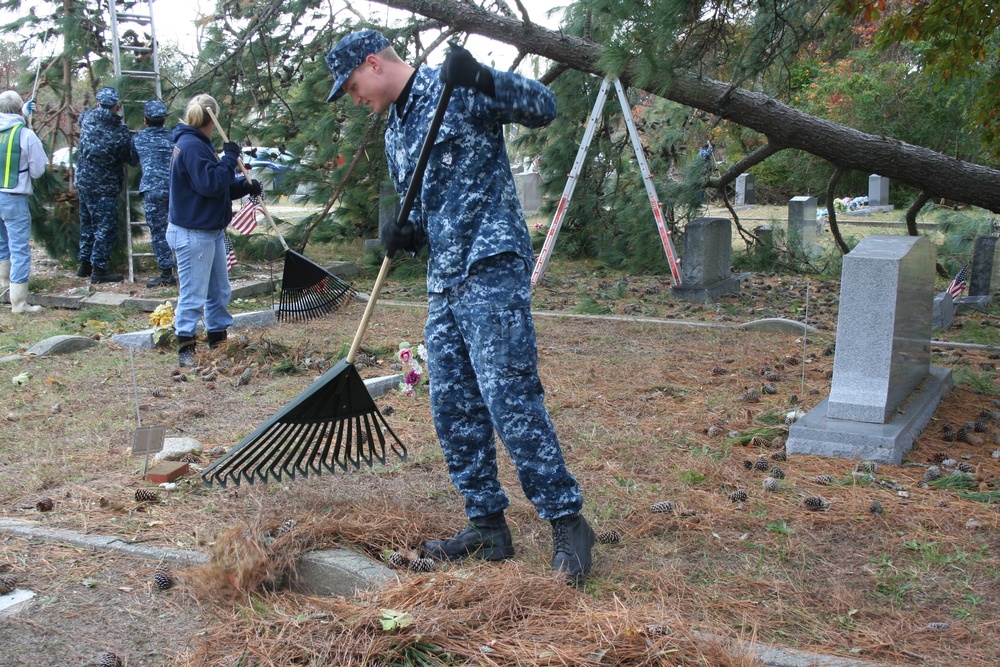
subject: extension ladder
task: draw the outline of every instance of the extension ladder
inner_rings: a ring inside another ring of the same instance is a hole
[[[598,118],[604,107],[611,79],[606,78],[602,82],[581,143],[541,251],[536,261],[531,280],[531,286],[536,285],[540,280],[549,260],[596,128]],[[664,221],[662,210],[640,139],[632,117],[631,108],[620,80],[615,78],[614,83],[627,128],[653,212],[654,217],[675,285],[681,285],[679,263],[671,239],[671,233]]]
[[[119,4],[125,5],[124,0],[108,0],[112,38],[114,74],[116,80],[126,77],[153,82],[156,99],[162,99],[158,43],[156,38],[152,7],[153,0],[136,2],[129,11],[119,11]],[[127,280],[132,283],[135,278],[135,259],[139,257],[154,257],[154,252],[135,252],[133,228],[146,226],[145,220],[133,220],[131,212],[132,196],[139,197],[139,191],[130,191],[128,169],[125,167],[125,214],[127,235],[128,265]],[[149,54],[150,69],[122,69],[122,52],[131,53],[136,57]],[[149,44],[147,45],[136,37],[143,30],[148,28]],[[143,104],[146,100],[123,100],[123,106],[126,101]],[[134,43],[123,42],[124,35],[130,37]]]

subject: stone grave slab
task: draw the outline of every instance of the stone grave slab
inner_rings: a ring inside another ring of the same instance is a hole
[[[118,307],[122,307],[126,302],[132,298],[127,295],[119,294],[112,292],[96,292],[91,295],[83,299],[81,303],[91,306],[97,305],[101,306]]]
[[[808,254],[817,243],[817,226],[816,219],[817,201],[815,197],[809,196],[797,196],[789,199],[788,210],[787,232],[786,236],[789,247],[801,252]]]
[[[684,251],[681,264],[681,285],[671,286],[671,293],[677,300],[699,303],[739,293],[740,281],[731,275],[731,255],[732,249],[730,220],[723,218],[698,218],[686,225],[684,239]]]
[[[932,329],[937,330],[947,330],[953,323],[956,309],[954,301],[950,293],[946,291],[944,291],[934,296],[932,319]]]
[[[873,235],[867,237],[844,257],[833,376],[828,410],[830,417],[873,423],[886,423],[894,414],[897,408],[925,377],[929,370],[935,247],[927,238]]]
[[[49,355],[68,354],[93,348],[100,344],[96,341],[86,337],[71,335],[60,335],[47,338],[35,344],[27,350],[27,354],[40,357]]]

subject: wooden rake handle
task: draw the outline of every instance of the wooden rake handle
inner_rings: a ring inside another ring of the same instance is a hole
[[[397,218],[397,224],[401,226],[407,221],[422,183],[429,157],[449,103],[454,86],[452,83],[446,83],[438,102],[420,153]],[[392,259],[387,253],[383,261],[357,332],[346,360],[349,363],[353,363],[369,321],[370,317],[391,263]]]
[[[283,238],[265,203],[264,198],[262,193],[259,202],[261,207],[264,212],[265,216],[284,249],[287,253],[289,247]],[[209,106],[203,107],[210,117],[224,142],[229,142],[227,135],[221,126],[215,114]],[[237,160],[237,166],[249,183],[252,180],[240,157]]]

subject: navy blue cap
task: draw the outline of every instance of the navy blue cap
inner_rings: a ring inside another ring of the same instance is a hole
[[[390,46],[388,40],[380,33],[374,30],[363,30],[345,35],[326,56],[326,61],[334,79],[334,83],[326,102],[333,102],[339,99],[344,93],[342,87],[354,70],[362,64],[367,56],[377,53]]]
[[[118,105],[119,99],[118,91],[115,88],[107,86],[100,89],[96,94],[96,99],[100,106],[111,109]]]
[[[168,112],[168,107],[161,101],[157,99],[153,99],[146,102],[143,109],[145,118],[152,121],[164,120]]]

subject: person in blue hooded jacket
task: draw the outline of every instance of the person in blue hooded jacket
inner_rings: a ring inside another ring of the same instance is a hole
[[[236,176],[241,147],[232,141],[223,143],[223,155],[220,160],[210,140],[216,126],[206,108],[218,117],[219,105],[210,95],[202,94],[190,99],[182,120],[173,132],[174,146],[170,170],[169,195],[170,202],[166,239],[175,256],[180,287],[175,315],[175,330],[179,340],[178,361],[180,366],[193,366],[195,362],[197,324],[204,317],[208,345],[216,348],[225,341],[233,319],[227,308],[231,295],[224,242],[225,228],[229,225],[232,215],[231,201],[248,195],[261,196],[262,190],[259,181]]]
[[[425,328],[432,416],[452,482],[463,495],[469,525],[451,537],[425,541],[421,551],[434,558],[451,561],[471,556],[496,562],[514,556],[512,537],[503,514],[510,502],[498,478],[496,432],[512,458],[523,491],[542,519],[551,522],[553,539],[552,571],[572,585],[579,585],[590,570],[595,533],[581,514],[583,500],[577,481],[567,469],[552,421],[543,403],[544,393],[537,371],[537,348],[530,306],[530,278],[533,256],[528,229],[518,199],[504,141],[503,124],[514,122],[533,128],[546,126],[556,115],[556,96],[542,84],[511,72],[496,71],[477,62],[467,50],[453,45],[442,68],[407,65],[378,31],[365,30],[345,35],[325,58],[335,80],[328,101],[345,96],[378,112],[388,111],[385,148],[390,174],[400,195],[405,193],[445,82],[455,86],[409,220],[384,222],[379,235],[389,257],[400,251],[415,252],[428,245],[428,316]]]

